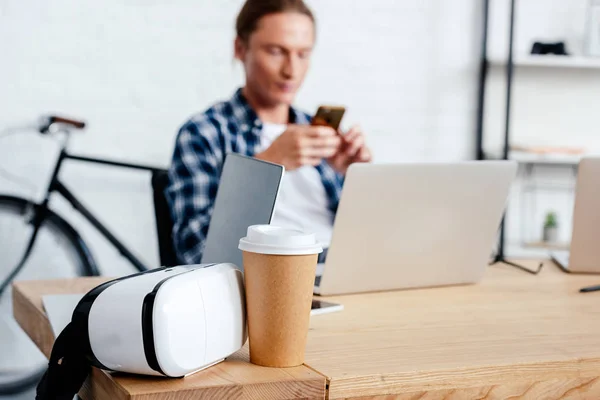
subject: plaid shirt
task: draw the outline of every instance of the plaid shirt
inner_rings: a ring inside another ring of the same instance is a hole
[[[216,104],[205,112],[194,116],[181,127],[177,137],[171,166],[169,170],[169,185],[165,192],[169,204],[174,225],[172,233],[176,253],[180,261],[189,264],[200,263],[217,192],[222,167],[226,154],[234,152],[247,156],[253,156],[259,151],[262,123],[238,89],[230,100]],[[329,208],[335,213],[338,205],[342,187],[343,178],[324,161],[315,167],[319,173],[329,200]],[[310,123],[310,116],[290,107],[290,123],[305,124]]]

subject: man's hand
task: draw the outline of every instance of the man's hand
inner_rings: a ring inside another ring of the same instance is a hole
[[[258,159],[275,163],[282,165],[289,171],[296,169],[302,166],[309,165],[315,166],[321,163],[322,159],[326,159],[332,157],[338,150],[341,140],[333,128],[322,126],[300,125],[289,125],[287,129],[273,142],[269,148],[255,156]]]
[[[365,142],[364,134],[359,126],[353,126],[346,134],[342,136],[342,142],[338,152],[328,159],[329,164],[338,172],[345,175],[349,166],[353,163],[359,162],[366,163],[371,161],[372,157],[371,153]]]

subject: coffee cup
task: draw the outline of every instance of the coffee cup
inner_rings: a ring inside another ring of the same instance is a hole
[[[250,361],[254,364],[271,367],[291,367],[303,364],[309,323],[318,254],[322,252],[322,247],[318,244],[314,234],[308,234],[301,231],[268,225],[256,225],[248,227],[247,236],[239,241],[239,248],[243,253],[244,274],[250,354]]]

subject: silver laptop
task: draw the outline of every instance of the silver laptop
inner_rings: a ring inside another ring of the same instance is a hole
[[[370,164],[353,164],[348,171],[337,214],[331,243],[324,265],[319,266],[314,290],[316,294],[328,295],[459,284],[475,283],[483,277],[495,239],[511,186],[517,172],[517,163],[509,161],[483,161],[477,162],[378,165]]]
[[[591,273],[600,273],[600,247],[597,242],[600,234],[600,157],[584,157],[579,164],[576,186],[572,237],[570,251],[561,251],[551,252],[551,256],[558,266],[568,272]]]
[[[234,264],[243,270],[242,254],[238,247],[239,240],[246,235],[248,226],[259,224],[270,224],[285,167],[232,153],[227,155],[223,167],[201,262],[206,263],[216,263],[229,262]]]

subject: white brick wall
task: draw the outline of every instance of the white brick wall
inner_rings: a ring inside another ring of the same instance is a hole
[[[72,152],[168,166],[177,127],[190,115],[229,95],[242,83],[241,69],[234,64],[232,54],[233,22],[242,0],[212,1],[177,0],[172,2],[124,1],[84,2],[73,0],[3,0],[0,4],[0,128],[29,122],[41,113],[56,112],[86,119],[90,128],[72,138]],[[320,103],[333,102],[347,105],[349,111],[344,123],[361,122],[378,161],[451,160],[470,158],[473,153],[479,16],[478,0],[375,1],[310,0],[318,19],[318,40],[313,66],[297,104],[311,112]],[[148,264],[158,264],[149,178],[146,174],[72,163],[66,166],[61,178]],[[0,141],[0,165],[42,184],[42,174],[52,158],[52,145],[34,136]],[[82,231],[106,274],[121,274],[132,269],[65,205],[55,201],[54,205]],[[0,191],[29,192],[1,178]]]

